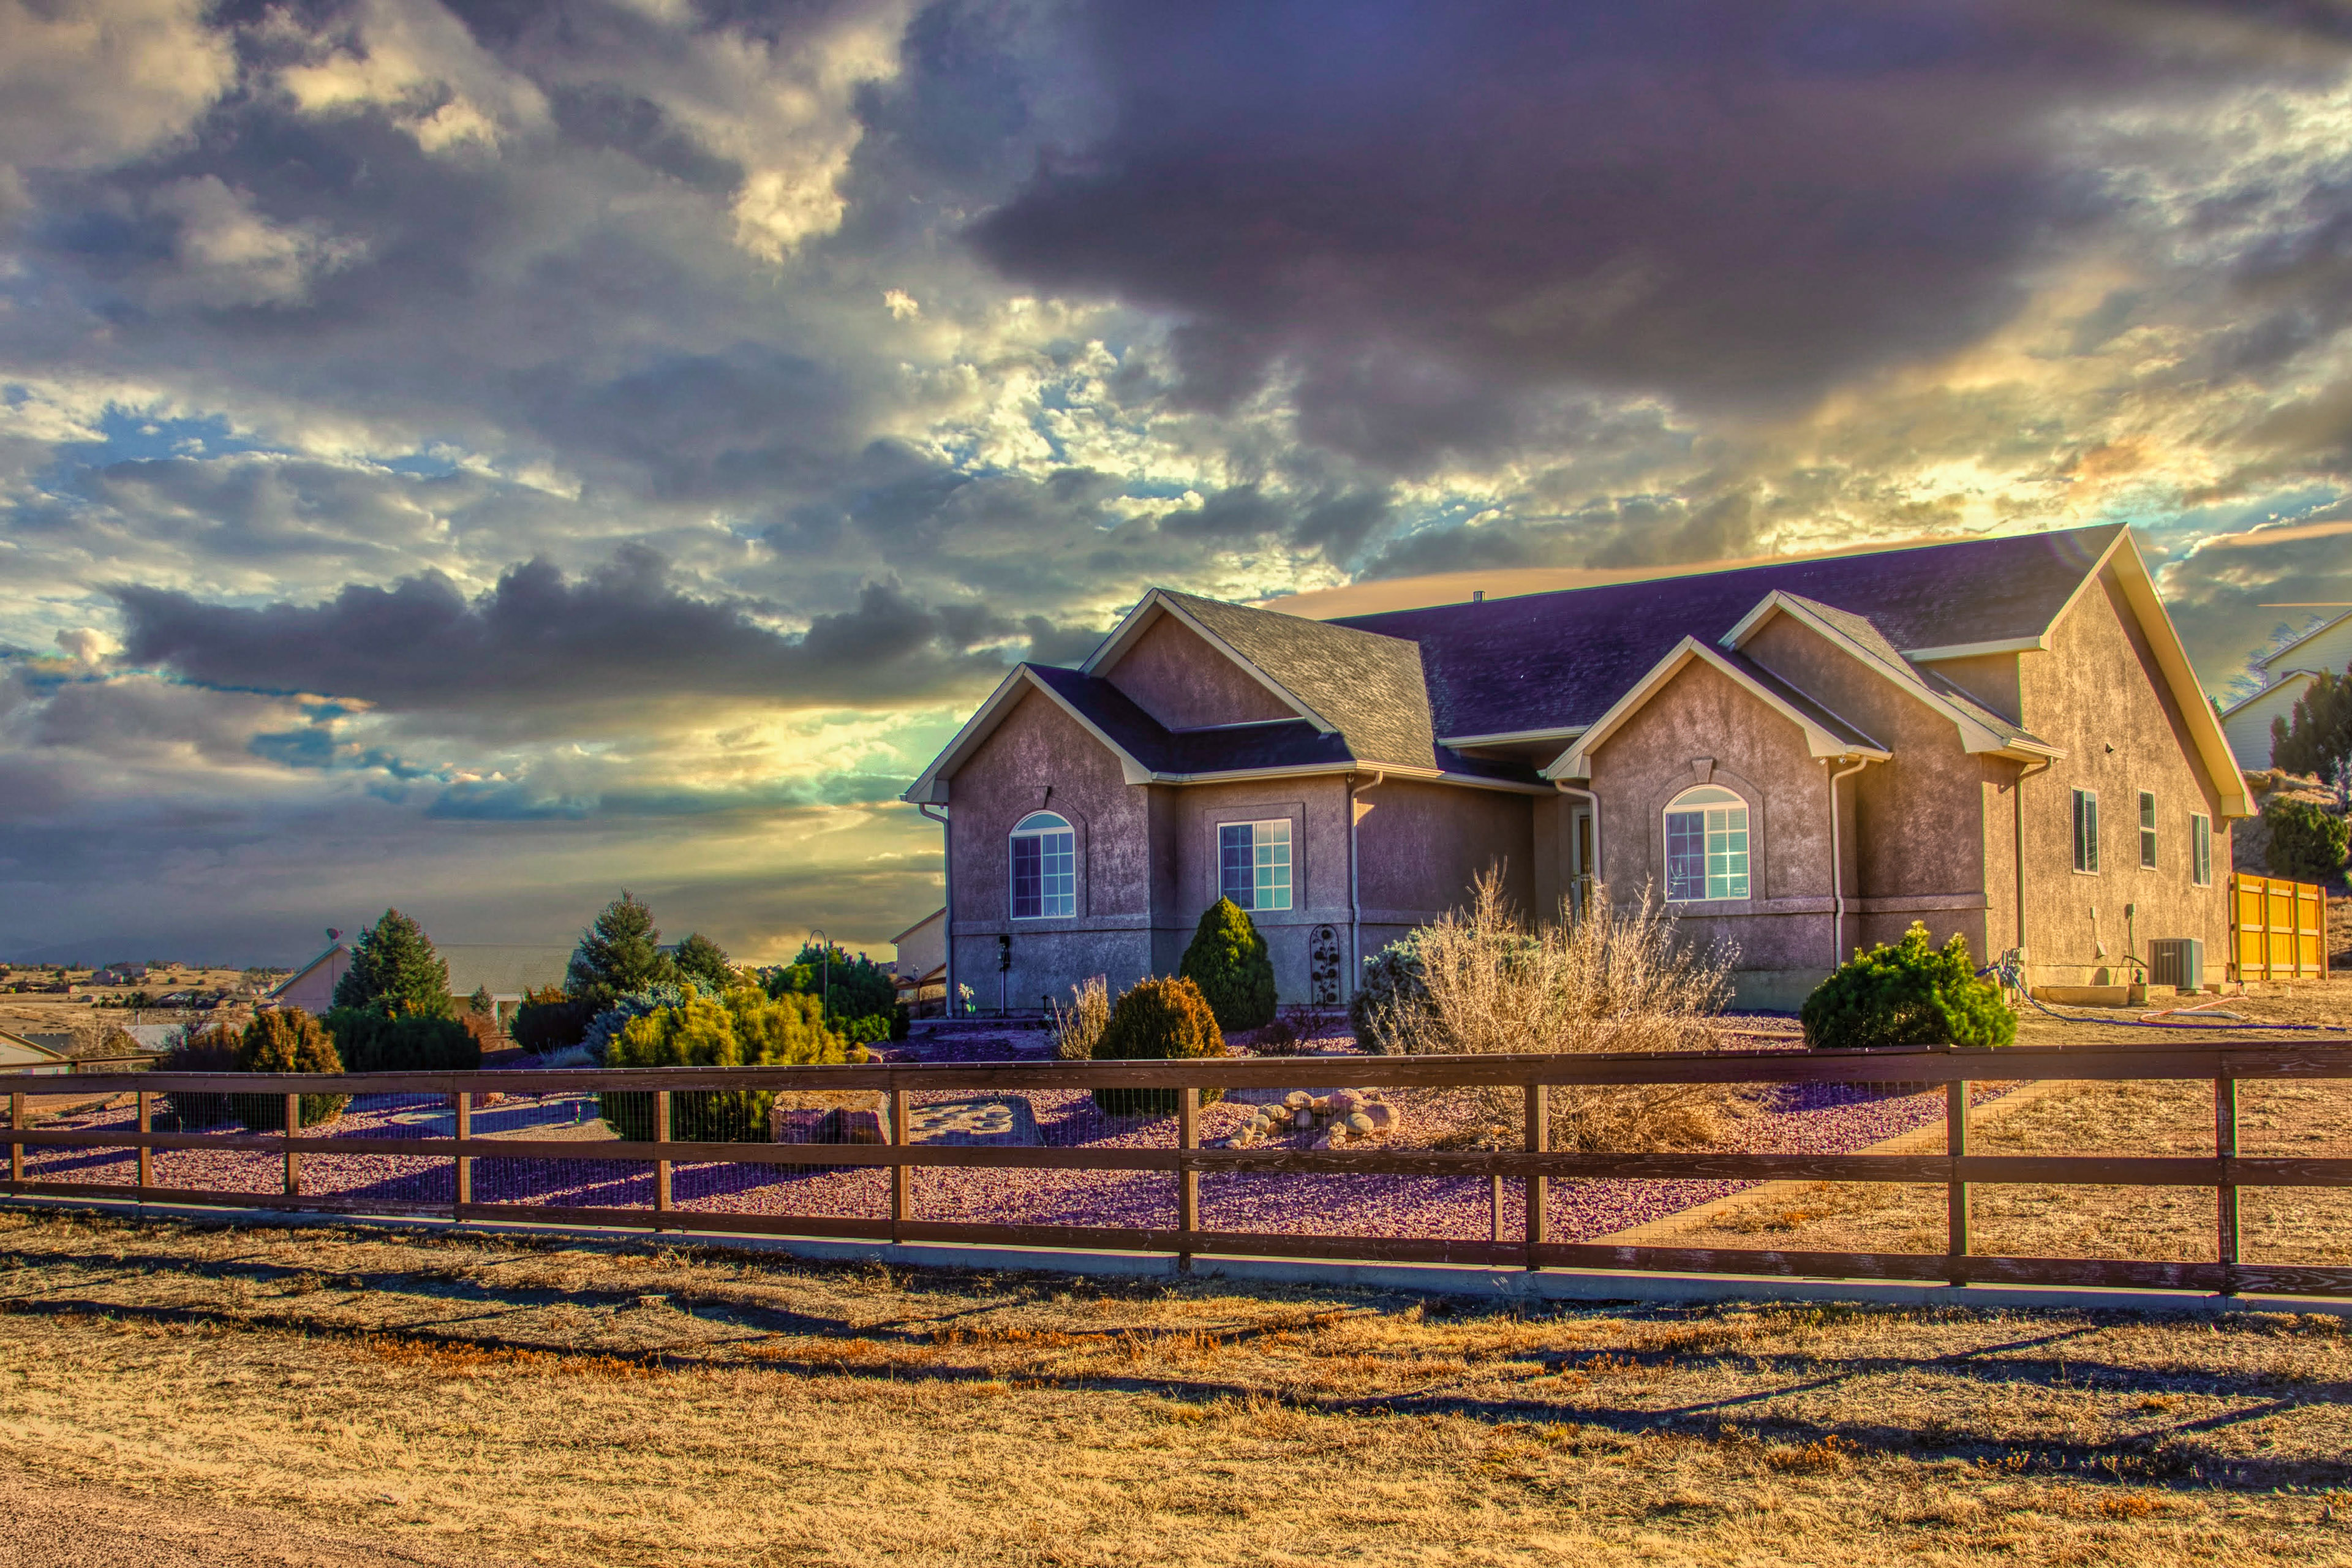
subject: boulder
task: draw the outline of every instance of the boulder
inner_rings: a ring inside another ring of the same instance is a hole
[[[1373,1130],[1383,1132],[1394,1131],[1401,1123],[1401,1114],[1396,1107],[1387,1102],[1375,1101],[1364,1107],[1360,1114],[1369,1121]]]
[[[1347,1117],[1345,1124],[1351,1133],[1360,1136],[1368,1136],[1375,1131],[1373,1120],[1367,1114],[1360,1110],[1352,1113]]]
[[[1309,1105],[1313,1097],[1304,1090],[1292,1090],[1286,1096],[1283,1103],[1287,1108],[1294,1110]]]

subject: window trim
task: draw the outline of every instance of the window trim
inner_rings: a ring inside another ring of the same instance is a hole
[[[2210,814],[2192,811],[2189,815],[2190,827],[2189,878],[2192,887],[2212,887],[2212,821]]]
[[[1675,791],[1658,810],[1665,901],[1675,904],[1749,902],[1754,898],[1756,849],[1755,812],[1753,805],[1742,793],[1710,779],[1706,784],[1690,784]],[[1713,894],[1709,889],[1714,878],[1707,863],[1713,858],[1712,830],[1705,820],[1711,811],[1738,811],[1742,818],[1737,830],[1727,826],[1725,832],[1738,831],[1744,840],[1739,849],[1739,891]],[[1696,896],[1676,897],[1673,891],[1674,829],[1672,820],[1677,815],[1700,816],[1700,891]],[[1705,798],[1684,805],[1696,795]]]
[[[1067,920],[1077,915],[1077,837],[1076,823],[1058,813],[1042,810],[1024,814],[1006,834],[1008,919],[1017,921]],[[1045,840],[1066,836],[1069,858],[1068,908],[1062,910],[1049,909],[1046,881]],[[1036,913],[1021,913],[1018,862],[1019,846],[1024,840],[1039,841],[1039,906]]]
[[[2070,859],[2074,874],[2095,876],[2100,875],[2098,795],[2095,790],[2074,787],[2072,792],[2070,828]]]
[[[1231,898],[1225,877],[1225,833],[1234,829],[1248,829],[1250,836],[1251,873],[1250,903],[1235,902],[1251,914],[1296,911],[1298,905],[1298,826],[1289,815],[1242,819],[1213,819],[1211,824],[1215,850],[1213,885],[1218,899]],[[1285,853],[1280,863],[1284,875],[1281,881],[1282,903],[1258,904],[1256,873],[1264,864],[1260,853],[1260,830],[1280,827]]]
[[[2137,791],[2139,809],[2139,867],[2143,869],[2154,870],[2158,868],[2158,801],[2154,791]]]

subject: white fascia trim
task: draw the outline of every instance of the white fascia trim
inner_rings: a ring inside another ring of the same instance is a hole
[[[1319,734],[1337,733],[1335,726],[1159,589],[1154,587],[1078,668],[1084,673],[1091,675],[1114,662],[1149,625],[1150,613],[1156,610],[1174,616],[1212,647],[1228,658],[1299,716],[1315,725]]]
[[[2050,639],[2046,632],[2039,637],[2001,639],[1901,650],[1906,659],[1923,663],[1959,659],[1984,656],[2049,650]]]
[[[2000,752],[2014,744],[1924,684],[1914,670],[1889,665],[1884,658],[1782,592],[1776,589],[1738,622],[1721,640],[1723,647],[1736,650],[1776,615],[1788,615],[1954,723],[1958,730],[1965,752]]]
[[[2125,529],[2100,566],[2112,565],[2189,729],[2192,741],[2217,794],[2219,814],[2224,817],[2246,817],[2254,814],[2239,765],[2213,707],[2204,690],[2129,530]]]
[[[1120,762],[1125,783],[1148,783],[1152,776],[1150,770],[1118,746],[1109,736],[1045,682],[1035,678],[1025,665],[1010,672],[947,746],[899,798],[917,805],[948,805],[942,779],[970,750],[991,732],[1012,700],[1026,689],[1039,691],[1082,727]]]
[[[2332,630],[2352,619],[2352,611],[2314,627],[2284,647],[2266,656],[2260,661],[2264,668],[2268,669],[2278,660],[2284,658],[2305,643]]]
[[[1440,737],[1437,743],[1457,749],[1468,746],[1496,745],[1544,741],[1572,741],[1585,732],[1588,726],[1569,726],[1475,735]]]
[[[2317,673],[2302,669],[2279,673],[2271,683],[2222,710],[2221,715],[2225,720],[2235,715],[2257,701],[2282,695],[2293,682],[2294,694],[2298,700]]]
[[[1806,736],[1810,754],[1815,757],[1890,759],[1892,752],[1874,744],[1859,745],[1836,737],[1738,668],[1718,650],[1687,636],[1553,763],[1539,772],[1552,780],[1590,777],[1589,757],[1626,721],[1693,658],[1703,660],[1800,727]]]

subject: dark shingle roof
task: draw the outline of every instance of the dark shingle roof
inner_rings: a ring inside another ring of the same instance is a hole
[[[1727,661],[1748,678],[1845,744],[1883,752],[1888,748],[1764,667],[1742,654],[1732,652],[1724,655]]]
[[[1591,724],[1686,635],[1712,644],[1776,588],[1863,618],[1893,650],[2040,637],[2124,526],[2115,525],[1847,556],[1339,619],[1331,624],[1419,644],[1437,735],[1480,735]]]
[[[1342,732],[1354,757],[1369,763],[1425,767],[1432,765],[1434,737],[1421,650],[1413,642],[1323,622],[1161,590],[1162,595],[1181,607]]]

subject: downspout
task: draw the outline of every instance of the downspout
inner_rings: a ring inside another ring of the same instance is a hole
[[[2026,779],[2046,772],[2054,766],[2054,759],[2046,759],[2037,767],[2029,765],[2021,768],[2013,786],[2013,843],[2012,851],[2016,901],[2015,917],[2015,947],[2019,968],[2020,985],[2022,985],[2027,940],[2026,913],[2026,874],[2023,852],[2022,785]]]
[[[1360,921],[1361,913],[1359,866],[1359,850],[1357,799],[1360,794],[1382,784],[1385,771],[1375,771],[1370,782],[1361,785],[1350,784],[1348,791],[1350,819],[1349,826],[1350,971],[1346,989],[1347,997],[1351,1001],[1361,983]]]
[[[1835,972],[1844,961],[1843,926],[1843,868],[1837,790],[1838,781],[1858,773],[1868,765],[1869,758],[1856,758],[1850,768],[1828,774],[1828,797],[1831,839],[1831,867],[1833,901],[1832,973]],[[1823,758],[1825,771],[1831,766],[1831,759]]]
[[[952,862],[951,826],[945,810],[934,816],[929,803],[919,803],[919,812],[927,818],[937,822],[942,826],[943,847],[943,899],[945,912],[943,917],[944,972],[943,1016],[950,1018],[956,1017],[955,964],[953,941]]]
[[[1553,781],[1556,790],[1562,794],[1583,797],[1589,804],[1592,833],[1592,865],[1583,868],[1582,877],[1591,888],[1601,886],[1596,868],[1601,863],[1601,827],[1597,794],[1591,789],[1570,785],[1556,777]],[[1582,900],[1575,897],[1571,881],[1571,898],[1580,917],[1585,912]]]

